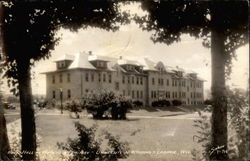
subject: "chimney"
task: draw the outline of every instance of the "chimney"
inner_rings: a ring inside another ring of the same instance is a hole
[[[92,51],[89,51],[89,55],[92,55]]]
[[[120,56],[119,59],[122,59],[122,56]]]

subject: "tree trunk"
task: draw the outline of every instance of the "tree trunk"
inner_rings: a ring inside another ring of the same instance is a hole
[[[35,120],[32,97],[31,86],[31,81],[30,68],[29,61],[25,63],[24,64],[25,60],[21,62],[17,62],[18,78],[19,90],[20,98],[21,118],[22,139],[21,145],[22,157],[23,160],[36,160],[36,133]]]
[[[4,114],[3,106],[1,98],[1,95],[0,98],[0,160],[11,160],[11,155],[7,153],[10,151],[10,147],[7,133],[6,122]]]
[[[213,108],[211,121],[212,125],[212,136],[210,153],[209,154],[210,160],[228,160],[227,147],[227,141],[228,137],[227,128],[227,103],[226,99],[225,76],[225,65],[226,59],[224,41],[225,43],[225,36],[223,32],[223,30],[218,29],[219,27],[213,29],[211,35],[211,43],[212,65],[212,84],[211,91],[212,89]]]

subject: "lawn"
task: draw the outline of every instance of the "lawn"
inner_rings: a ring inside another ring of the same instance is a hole
[[[194,148],[199,148],[199,145],[193,141],[193,137],[196,133],[196,130],[193,126],[193,119],[186,119],[183,111],[171,111],[158,110],[153,112],[149,112],[146,110],[140,110],[132,111],[128,114],[129,116],[128,120],[121,121],[103,120],[94,120],[85,115],[78,119],[73,119],[69,117],[69,114],[59,115],[51,115],[39,114],[37,117],[37,129],[38,133],[41,137],[40,150],[43,151],[58,152],[57,145],[56,147],[57,142],[65,142],[68,137],[72,138],[76,137],[76,133],[73,122],[78,121],[88,127],[92,126],[94,124],[98,125],[97,136],[101,135],[106,130],[114,135],[119,136],[122,141],[128,141],[132,153],[126,160],[131,161],[129,160],[141,161],[163,160],[186,161],[191,160],[191,156],[190,151]],[[52,153],[45,156],[48,157],[52,157]],[[53,159],[59,156],[54,156]]]

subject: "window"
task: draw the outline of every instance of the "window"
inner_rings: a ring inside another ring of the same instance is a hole
[[[92,73],[91,76],[91,80],[93,83],[94,79],[94,73]]]
[[[167,83],[166,83],[168,87],[169,85],[169,79],[167,79]]]
[[[166,98],[170,98],[170,92],[167,91],[166,94]]]
[[[90,81],[89,80],[89,76],[88,73],[86,73],[85,78],[86,82]]]
[[[70,73],[67,73],[67,81],[70,82],[71,81],[70,77]]]
[[[125,76],[122,76],[122,82],[124,85],[125,81]]]
[[[52,75],[52,82],[54,85],[55,81],[55,75]]]
[[[140,84],[142,85],[143,84],[143,80],[141,76],[140,78]]]
[[[175,98],[177,98],[177,92],[175,92]]]
[[[140,97],[142,100],[143,96],[143,91],[141,91],[140,93]]]
[[[172,79],[172,86],[174,86],[174,79]]]
[[[103,77],[103,82],[106,82],[106,74],[104,72]]]
[[[62,75],[61,73],[59,76],[59,82],[62,83],[63,82]]]
[[[172,92],[172,98],[175,98],[174,92]]]
[[[134,90],[132,90],[132,98],[134,98]]]
[[[191,91],[191,93],[191,99],[193,96]]]
[[[181,98],[181,92],[179,92],[179,98]]]
[[[155,83],[154,78],[152,78],[152,85],[156,84]]]
[[[156,98],[156,91],[154,91],[154,98]]]
[[[136,77],[136,84],[139,84],[139,77]]]
[[[112,81],[112,76],[113,75],[109,74],[109,83],[113,82]]]
[[[137,98],[139,98],[139,91],[137,89]]]
[[[132,76],[132,84],[134,84],[134,76]]]
[[[160,77],[158,80],[158,83],[160,86],[161,82]]]
[[[179,80],[179,86],[181,86],[181,80]]]
[[[70,88],[67,92],[68,99],[72,98],[71,97],[71,92]]]
[[[85,91],[87,95],[88,91],[89,92],[87,88]]]
[[[123,90],[123,96],[125,96],[125,90]]]
[[[101,81],[101,73],[98,73],[98,79],[100,83]]]
[[[128,76],[128,85],[130,82],[130,76]]]
[[[52,94],[52,98],[55,99],[56,97],[56,93],[53,89]]]
[[[115,90],[119,90],[119,82],[115,82]]]
[[[154,94],[152,90],[151,93],[151,98],[153,98]]]

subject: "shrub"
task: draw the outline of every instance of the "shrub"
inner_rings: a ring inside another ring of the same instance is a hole
[[[161,100],[161,102],[160,102],[162,106],[170,106],[170,104],[171,106],[170,101],[166,100]]]
[[[182,102],[179,100],[173,100],[172,102],[173,106],[178,106],[182,105]]]
[[[157,107],[158,105],[158,101],[154,101],[151,103],[152,107]]]
[[[57,143],[59,149],[60,149],[64,150],[68,152],[68,156],[63,156],[63,158],[68,158],[68,160],[77,161],[95,161],[99,160],[104,161],[116,161],[120,158],[124,158],[128,157],[128,152],[129,150],[128,143],[124,142],[120,142],[119,138],[117,137],[112,136],[110,133],[106,132],[104,134],[104,138],[107,140],[108,144],[107,143],[108,148],[106,148],[103,152],[101,149],[102,140],[101,139],[97,140],[95,140],[95,135],[97,128],[95,125],[89,128],[88,128],[81,124],[77,122],[75,124],[76,129],[78,133],[78,137],[74,139],[67,138],[69,140],[65,143]]]
[[[73,101],[68,101],[64,103],[65,105],[64,104],[65,109],[71,111],[69,112],[75,113],[76,117],[78,118],[80,117],[78,113],[81,112],[82,112],[82,110],[84,107],[84,105],[81,101],[77,100],[71,100]]]
[[[212,105],[213,101],[212,103],[212,100],[206,99],[204,102],[205,105]]]
[[[142,107],[143,106],[143,102],[142,102],[138,100],[137,100],[133,102],[133,105],[136,107]]]
[[[130,99],[123,96],[117,94],[112,91],[103,90],[99,90],[87,96],[86,102],[87,101],[86,105],[87,111],[88,112],[92,114],[94,119],[102,119],[104,118],[104,114],[106,111],[106,115],[108,118],[111,114],[111,118],[114,119],[126,119],[126,115],[128,108],[132,108]]]
[[[170,106],[170,104],[171,106],[170,101],[166,100],[160,100],[156,101],[153,101],[152,104],[153,107],[159,107]]]

